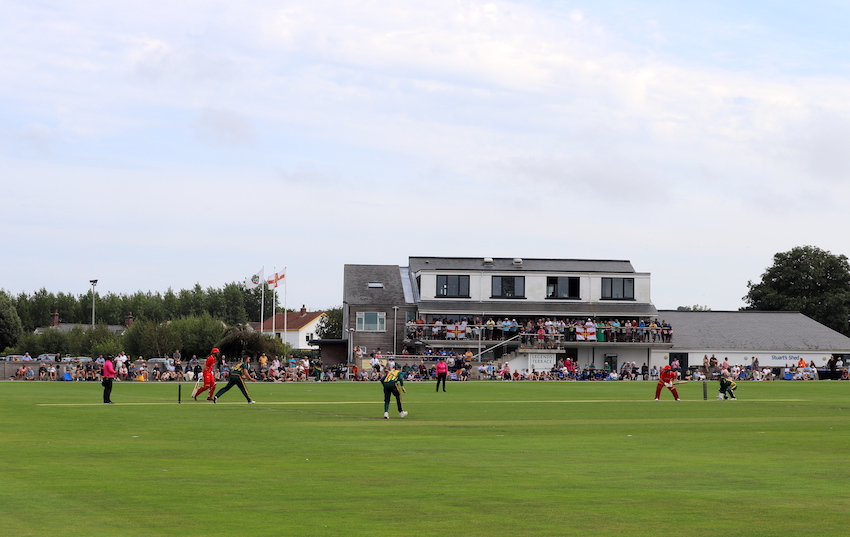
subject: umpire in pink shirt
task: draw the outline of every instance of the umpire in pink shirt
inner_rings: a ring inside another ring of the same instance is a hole
[[[103,363],[102,385],[104,389],[103,394],[103,404],[114,404],[111,400],[111,395],[113,383],[115,375],[115,368],[112,360],[112,356],[109,356]]]

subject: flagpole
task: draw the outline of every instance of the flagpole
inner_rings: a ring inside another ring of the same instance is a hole
[[[264,265],[261,271],[262,277],[260,278],[262,287],[261,288],[261,309],[260,328],[261,334],[263,333],[264,313],[264,292],[266,285],[266,281],[264,271]]]
[[[283,306],[284,312],[284,343],[286,342],[287,334],[288,336],[287,327],[288,315],[286,307],[287,291],[287,285],[288,278],[286,278],[286,267],[284,267],[284,308]]]
[[[276,338],[275,331],[276,306],[276,290],[277,286],[278,276],[276,269],[276,264],[274,267],[274,287],[272,288],[273,298],[272,326],[272,335],[273,339]]]

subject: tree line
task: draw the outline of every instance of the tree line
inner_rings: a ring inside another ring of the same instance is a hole
[[[272,315],[273,299],[271,292],[263,293],[261,288],[246,290],[242,284],[230,283],[221,288],[203,288],[196,284],[194,288],[177,292],[170,289],[164,293],[138,292],[129,295],[109,293],[102,296],[91,291],[80,295],[50,292],[43,288],[33,294],[21,293],[15,296],[0,290],[0,350],[6,355],[27,352],[34,356],[44,353],[56,353],[91,356],[114,354],[123,351],[132,356],[160,357],[169,355],[178,349],[189,358],[193,353],[203,358],[212,347],[218,347],[231,357],[246,353],[254,355],[264,352],[268,355],[282,355],[290,351],[287,345],[269,336],[248,329],[247,322],[260,320],[262,305],[266,319]],[[59,322],[74,325],[70,330],[49,329],[54,311],[59,313]],[[123,326],[128,316],[133,316],[132,325],[121,336],[109,326]],[[92,299],[94,299],[95,325],[91,327]],[[38,335],[34,332],[36,328],[45,328]]]
[[[185,289],[175,292],[170,288],[164,293],[139,291],[133,294],[97,293],[93,295],[91,290],[84,294],[78,295],[50,292],[43,288],[32,294],[23,292],[15,296],[9,295],[20,320],[24,331],[32,331],[39,327],[50,326],[52,312],[58,311],[61,323],[91,325],[92,301],[94,297],[95,324],[124,325],[126,316],[131,315],[136,319],[157,322],[165,322],[182,317],[199,316],[205,313],[230,325],[244,324],[250,321],[260,321],[261,301],[266,317],[271,315],[274,300],[270,292],[263,293],[260,287],[248,290],[240,283],[233,282],[219,288],[210,287],[204,290],[198,283],[191,289]]]

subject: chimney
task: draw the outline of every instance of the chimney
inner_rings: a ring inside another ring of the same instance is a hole
[[[59,316],[58,309],[54,309],[54,311],[51,315],[51,322],[50,326],[53,327],[57,327],[59,324]]]
[[[306,315],[307,311],[306,306],[304,305],[302,305],[302,307],[300,311],[301,316]]]
[[[127,316],[125,318],[125,327],[128,328],[132,327],[134,320],[134,316],[133,318],[132,312],[129,312]]]

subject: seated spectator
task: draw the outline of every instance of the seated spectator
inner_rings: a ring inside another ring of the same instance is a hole
[[[84,367],[82,363],[79,359],[75,359],[74,364],[74,381],[85,381],[85,371]]]
[[[48,367],[47,369],[48,373],[48,380],[57,380],[57,369],[54,363],[51,363]]]
[[[84,376],[85,380],[90,381],[95,380],[95,372],[93,363],[90,361],[86,362],[83,368],[84,370]]]
[[[26,369],[25,376],[24,375],[25,380],[31,381],[35,379],[36,377],[35,373],[31,367],[27,367]]]
[[[47,380],[47,366],[43,362],[39,365],[38,372],[38,376],[39,380]]]

